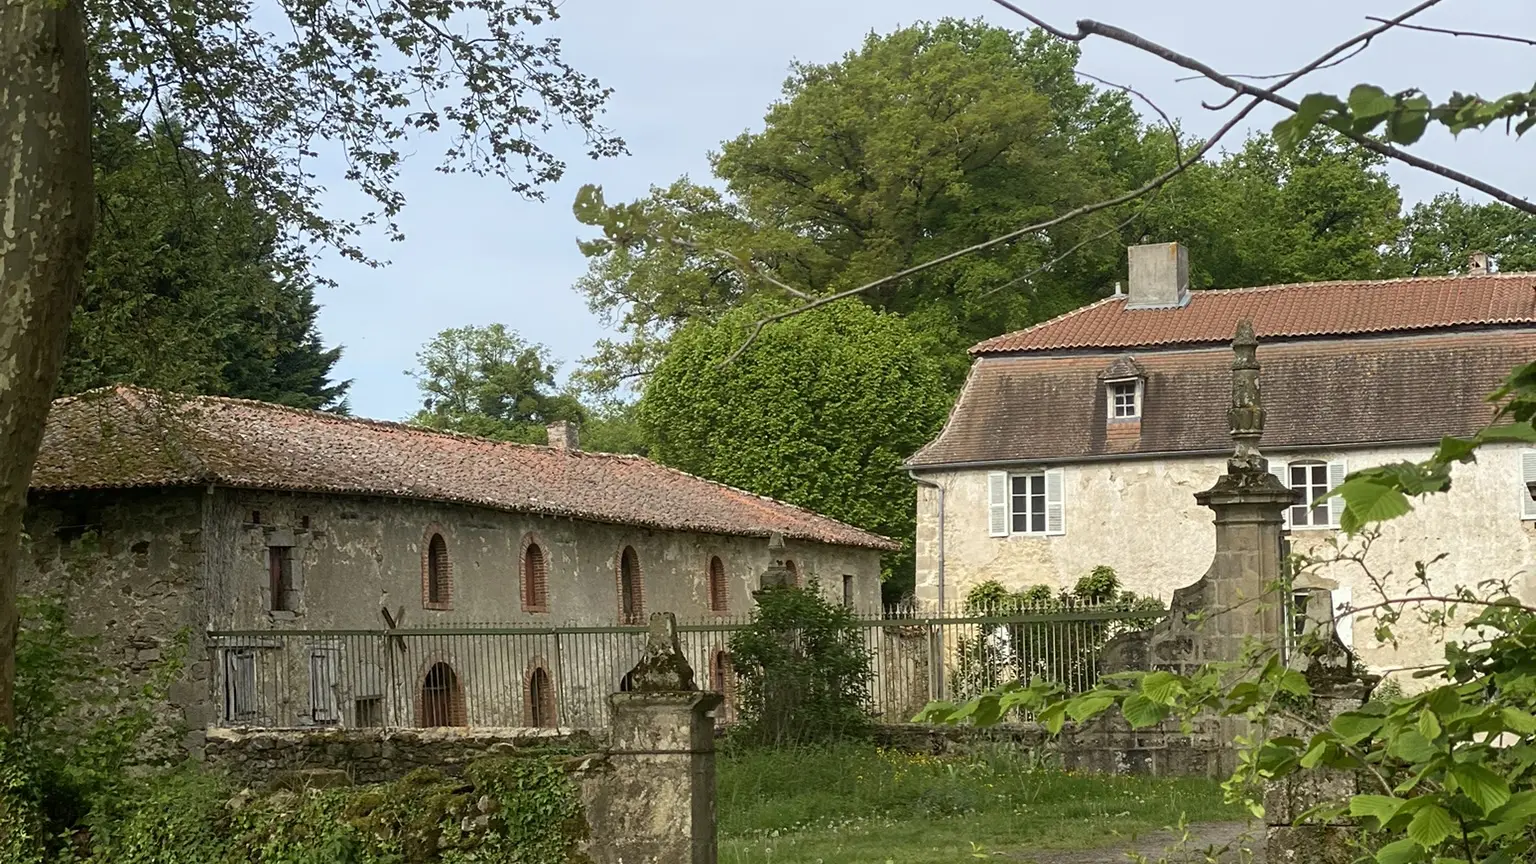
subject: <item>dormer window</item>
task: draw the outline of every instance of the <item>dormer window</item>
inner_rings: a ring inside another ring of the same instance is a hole
[[[1142,413],[1146,372],[1131,355],[1121,355],[1097,377],[1103,387],[1106,401],[1106,416],[1109,421],[1139,421]]]
[[[1114,382],[1109,385],[1109,419],[1121,420],[1136,419],[1140,417],[1140,388],[1138,382],[1134,381]]]

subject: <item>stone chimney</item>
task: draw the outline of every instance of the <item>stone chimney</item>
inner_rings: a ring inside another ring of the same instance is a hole
[[[1482,275],[1489,272],[1489,259],[1487,254],[1482,252],[1473,252],[1469,255],[1467,275]]]
[[[547,428],[548,438],[548,445],[558,450],[569,451],[580,451],[579,428],[575,423],[561,420],[550,423]]]
[[[1134,245],[1128,248],[1129,278],[1127,309],[1177,308],[1187,304],[1189,297],[1188,257],[1186,248],[1177,243]]]

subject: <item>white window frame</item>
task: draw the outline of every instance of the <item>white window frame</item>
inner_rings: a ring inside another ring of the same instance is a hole
[[[988,513],[989,535],[993,537],[1026,536],[1060,536],[1065,534],[1065,493],[1064,470],[1059,467],[1032,471],[992,472],[988,473]],[[1042,477],[1044,496],[1044,530],[1014,530],[1013,489],[1014,479],[1027,477]]]
[[[1520,488],[1521,507],[1520,512],[1522,521],[1536,520],[1536,499],[1532,498],[1528,484],[1536,481],[1536,449],[1522,449],[1521,454],[1521,462],[1522,472]]]
[[[1117,421],[1121,422],[1139,420],[1142,414],[1143,396],[1143,384],[1140,378],[1105,381],[1106,405],[1106,416],[1109,421]],[[1132,387],[1132,413],[1124,415],[1116,415],[1116,398],[1118,389],[1127,386]]]
[[[1321,466],[1325,472],[1325,493],[1337,488],[1344,480],[1347,475],[1346,463],[1343,459],[1327,460],[1308,458],[1295,458],[1285,462],[1282,471],[1281,482],[1289,488],[1293,488],[1292,468],[1305,466],[1310,474],[1313,469]],[[1326,501],[1325,522],[1319,523],[1310,521],[1314,498],[1306,502],[1309,519],[1306,523],[1297,524],[1292,511],[1301,504],[1289,506],[1284,510],[1284,522],[1286,529],[1294,531],[1319,530],[1335,530],[1339,528],[1344,508],[1344,501],[1335,495]],[[1308,490],[1318,488],[1309,481],[1307,485]]]

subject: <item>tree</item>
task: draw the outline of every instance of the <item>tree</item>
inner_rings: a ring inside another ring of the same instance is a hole
[[[282,24],[255,20],[253,6],[198,0],[173,6],[129,0],[12,0],[0,5],[0,203],[6,223],[0,234],[0,729],[13,725],[16,567],[23,507],[48,407],[56,385],[92,234],[91,90],[114,93],[134,116],[180,117],[216,177],[277,220],[289,250],[308,255],[308,243],[325,243],[358,260],[368,260],[357,243],[359,226],[380,224],[396,239],[403,198],[395,188],[405,140],[414,132],[447,132],[451,139],[441,168],[497,175],[518,192],[537,197],[543,185],[559,178],[565,166],[536,139],[558,119],[582,130],[594,157],[620,152],[623,145],[596,122],[608,91],[563,61],[558,40],[531,41],[524,31],[557,15],[555,0],[388,0],[365,7],[329,0],[282,6]],[[352,221],[322,214],[311,159],[327,145],[347,158],[347,178],[377,207]]]
[[[1150,241],[1175,239],[1189,247],[1192,288],[1225,288],[1393,275],[1391,264],[1381,252],[1397,241],[1402,228],[1399,190],[1382,171],[1383,159],[1334,136],[1316,136],[1289,150],[1281,150],[1270,135],[1254,134],[1238,150],[1213,161],[1196,163],[1149,200],[1136,228]]]
[[[682,180],[634,204],[672,241],[639,247],[599,241],[586,247],[594,261],[581,285],[593,309],[619,323],[629,342],[605,345],[593,362],[606,385],[647,372],[664,352],[667,334],[686,320],[715,318],[760,293],[783,299],[787,283],[803,296],[826,294],[991,236],[1005,227],[1067,209],[1119,190],[1150,168],[1139,121],[1123,93],[1099,91],[1074,79],[1077,50],[1043,37],[965,21],[946,20],[871,37],[837,63],[793,65],[782,99],[768,110],[763,130],[724,143],[712,166],[726,193]],[[968,364],[963,350],[977,340],[1070,310],[1097,296],[1123,267],[1119,239],[1093,236],[1114,224],[1106,218],[1080,220],[1028,241],[980,254],[864,297],[876,309],[909,316],[914,327],[930,336],[950,385],[958,385]],[[1026,290],[994,290],[1078,242],[1085,244],[1062,273],[1045,273]]]
[[[423,396],[423,408],[410,421],[420,425],[500,440],[533,443],[545,442],[547,424],[559,420],[581,422],[584,411],[573,395],[554,393],[556,366],[549,361],[547,347],[527,344],[517,333],[498,323],[484,327],[469,326],[443,330],[417,354],[419,369],[410,372]]]
[[[887,562],[888,592],[911,586],[915,494],[912,482],[901,469],[903,460],[936,433],[949,409],[940,368],[925,350],[923,340],[897,316],[851,302],[839,303],[766,334],[745,354],[728,364],[720,362],[731,353],[763,306],[754,303],[727,314],[715,325],[695,321],[678,331],[668,355],[650,379],[639,407],[639,417],[656,460],[685,471],[786,501],[905,542],[903,554]]]
[[[98,120],[92,148],[97,177],[98,227],[87,264],[83,294],[75,312],[58,392],[63,395],[120,382],[179,392],[244,397],[308,408],[343,408],[348,382],[333,382],[330,377],[341,350],[322,346],[316,328],[313,286],[306,261],[283,253],[274,219],[237,196],[208,171],[200,154],[185,145],[181,128],[166,123],[145,135],[135,122],[108,115],[115,106],[97,104]]]
[[[1406,230],[1393,252],[1404,269],[1414,275],[1442,275],[1466,271],[1470,254],[1477,252],[1486,253],[1498,269],[1511,272],[1536,271],[1536,216],[1496,202],[1474,204],[1453,193],[1442,193],[1430,201],[1415,205],[1406,220]]]

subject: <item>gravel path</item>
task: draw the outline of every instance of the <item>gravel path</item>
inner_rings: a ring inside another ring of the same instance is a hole
[[[1133,860],[1128,853],[1137,852],[1145,856],[1148,861],[1157,862],[1164,855],[1171,864],[1205,864],[1207,849],[1233,846],[1246,834],[1243,844],[1256,849],[1250,858],[1230,850],[1215,860],[1234,864],[1263,864],[1263,826],[1242,822],[1199,823],[1190,827],[1191,838],[1183,850],[1170,854],[1169,849],[1180,839],[1170,832],[1158,832],[1137,837],[1134,842],[1124,842],[1095,850],[1079,851],[1044,850],[997,853],[994,860],[1035,864],[1125,864]]]

